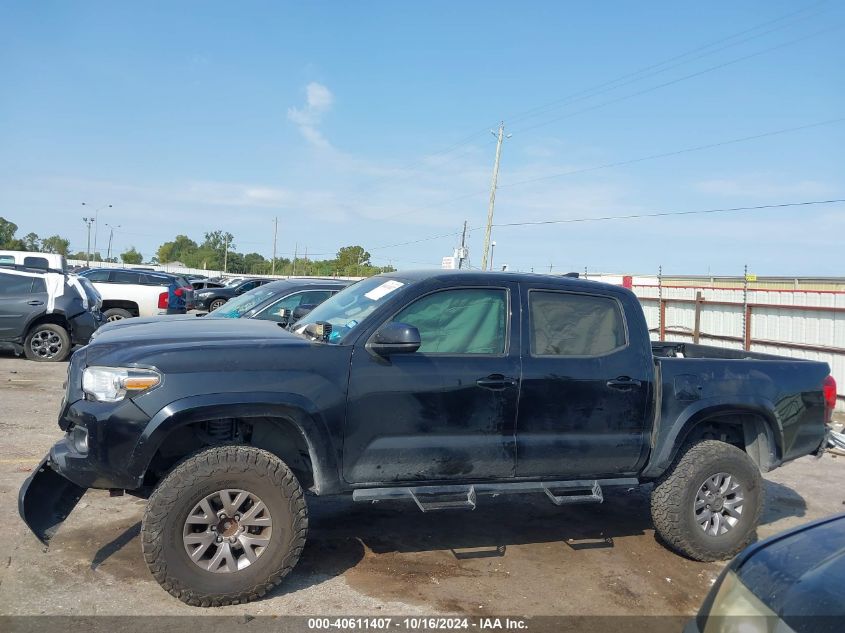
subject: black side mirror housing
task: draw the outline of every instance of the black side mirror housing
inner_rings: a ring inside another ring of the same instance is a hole
[[[293,311],[290,317],[291,322],[295,322],[305,316],[313,310],[316,306],[316,304],[303,304],[296,307]]]
[[[420,332],[415,326],[397,322],[391,322],[380,328],[372,337],[366,346],[368,350],[380,356],[387,357],[393,354],[410,353],[416,352],[421,344]]]

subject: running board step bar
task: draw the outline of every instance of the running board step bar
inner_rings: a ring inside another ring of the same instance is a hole
[[[375,502],[391,500],[413,500],[422,512],[451,509],[475,509],[478,495],[497,496],[507,494],[519,494],[544,493],[554,504],[559,506],[572,504],[603,503],[602,486],[636,486],[640,482],[635,478],[611,479],[566,481],[551,481],[496,483],[485,483],[432,486],[396,487],[358,489],[353,492],[353,500],[357,502]]]

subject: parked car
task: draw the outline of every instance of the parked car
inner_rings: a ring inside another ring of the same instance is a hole
[[[100,298],[91,284],[75,276],[55,270],[41,269],[14,264],[0,265],[0,347],[11,348],[18,354],[23,353],[28,359],[38,361],[62,361],[67,357],[74,345],[85,345],[98,327],[104,322],[100,309]]]
[[[208,280],[189,280],[191,284],[195,291],[206,289],[219,288],[223,287],[222,283],[215,282]]]
[[[63,255],[52,253],[45,253],[26,251],[0,250],[0,266],[7,266],[16,265],[41,269],[50,269],[61,272],[67,272],[67,266],[65,258]]]
[[[166,273],[110,268],[88,269],[79,274],[92,282],[103,298],[103,312],[108,322],[138,316],[150,316],[160,314],[182,314],[193,307],[194,298],[193,289],[187,281],[180,277]]]
[[[747,548],[727,565],[711,589],[696,617],[684,628],[685,633],[705,633],[725,631],[778,631],[804,633],[835,633],[842,630],[845,619],[845,600],[841,594],[845,583],[845,514],[838,514],[783,532]]]
[[[195,320],[200,316],[209,319],[251,318],[263,320],[270,320],[285,325],[291,324],[294,319],[294,312],[314,307],[350,284],[352,282],[341,280],[317,279],[292,279],[274,281],[260,286],[234,298],[213,312],[168,316],[143,317],[108,323],[98,333],[111,331],[115,328],[122,328],[152,323],[171,323],[175,320]]]
[[[195,297],[196,309],[203,310],[214,311],[223,305],[229,300],[246,292],[255,288],[273,281],[272,279],[260,278],[250,278],[229,281],[225,286],[217,288],[207,288],[196,292]]]
[[[669,547],[693,559],[707,561],[732,557],[754,539],[764,494],[761,473],[822,449],[836,394],[827,363],[683,343],[652,344],[641,306],[631,290],[590,281],[541,275],[463,271],[404,271],[368,278],[346,288],[312,310],[290,330],[260,319],[178,319],[165,328],[152,323],[106,331],[72,357],[59,425],[65,434],[21,488],[18,505],[25,522],[42,542],[48,541],[88,488],[124,490],[149,498],[140,536],[145,559],[155,579],[180,601],[205,606],[238,603],[260,597],[290,573],[304,545],[308,512],[303,491],[319,495],[347,494],[359,502],[406,499],[421,510],[474,509],[483,495],[542,493],[556,505],[603,502],[603,488],[653,482],[652,515],[657,532]]]

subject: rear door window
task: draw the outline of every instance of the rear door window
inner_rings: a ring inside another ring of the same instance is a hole
[[[92,282],[108,282],[110,272],[106,269],[98,270],[87,273],[84,275]]]
[[[37,277],[33,278],[32,282],[31,293],[47,293],[46,283],[45,278]]]
[[[531,354],[535,356],[597,356],[607,354],[626,345],[626,336],[624,319],[618,302],[612,298],[602,296],[532,290],[529,294],[529,310],[531,345]]]
[[[112,274],[111,281],[115,283],[128,284],[140,284],[141,275],[139,273],[124,271],[113,271]]]
[[[33,285],[33,277],[20,275],[4,274],[0,273],[0,296],[18,296],[30,293]]]

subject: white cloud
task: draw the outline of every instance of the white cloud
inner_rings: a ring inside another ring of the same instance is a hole
[[[326,86],[317,82],[311,82],[306,87],[306,104],[303,108],[292,107],[288,108],[287,115],[288,119],[296,125],[305,139],[311,144],[317,147],[325,148],[332,147],[328,141],[318,129],[323,117],[332,107],[334,100],[334,95]]]

